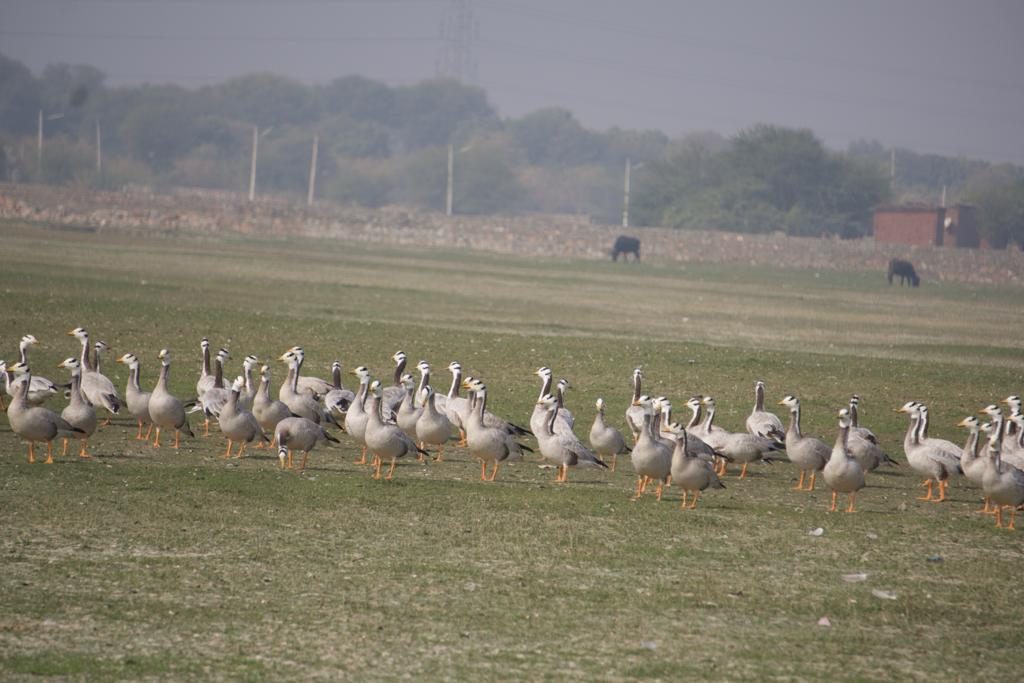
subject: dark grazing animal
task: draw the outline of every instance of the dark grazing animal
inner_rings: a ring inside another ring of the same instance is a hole
[[[624,235],[620,235],[616,239],[610,253],[613,261],[617,261],[618,255],[623,255],[624,260],[628,262],[628,254],[633,253],[635,262],[640,259],[640,239],[633,237]]]
[[[894,276],[899,276],[901,287],[909,280],[910,285],[914,287],[918,287],[920,283],[920,279],[915,270],[913,265],[908,261],[894,258],[890,260],[888,270],[888,281],[891,286]]]

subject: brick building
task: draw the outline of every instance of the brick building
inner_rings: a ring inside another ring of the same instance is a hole
[[[875,241],[881,243],[927,246],[988,247],[978,236],[976,207],[964,203],[949,207],[938,207],[923,205],[908,205],[882,206],[875,209],[873,224]]]

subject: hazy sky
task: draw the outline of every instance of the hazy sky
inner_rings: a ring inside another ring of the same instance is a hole
[[[866,137],[920,151],[1024,163],[1024,0],[465,0],[478,28],[471,45],[480,84],[503,116],[517,116],[545,105],[569,108],[588,127],[656,128],[674,136],[697,130],[713,130],[728,135],[759,122],[811,128],[832,147],[844,148],[849,141]],[[51,62],[90,63],[107,73],[109,84],[171,81],[195,87],[253,71],[275,72],[318,84],[346,74],[361,74],[397,86],[433,77],[441,47],[441,23],[455,2],[441,0],[0,0],[0,51],[27,64],[36,73]]]

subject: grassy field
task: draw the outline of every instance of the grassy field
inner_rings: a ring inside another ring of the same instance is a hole
[[[305,475],[280,471],[269,452],[225,462],[221,435],[187,440],[179,452],[140,443],[123,416],[93,439],[94,459],[61,458],[52,466],[26,464],[25,449],[0,417],[0,675],[4,677],[226,679],[293,678],[515,680],[755,679],[1016,680],[1020,675],[1022,535],[993,528],[992,519],[978,514],[979,493],[959,479],[945,505],[918,502],[920,479],[904,467],[871,475],[854,515],[828,513],[829,492],[795,493],[796,470],[786,463],[754,467],[752,476],[704,497],[697,511],[679,511],[675,492],[631,503],[632,473],[627,456],[616,472],[573,471],[566,486],[532,460],[503,468],[495,484],[482,484],[469,453],[455,449],[443,464],[401,463],[392,482],[372,481],[352,440],[314,451]],[[58,382],[66,376],[55,365],[80,349],[65,332],[81,324],[116,350],[140,355],[144,385],[155,381],[160,347],[173,349],[172,389],[183,397],[194,393],[202,335],[232,350],[231,375],[248,352],[270,360],[295,343],[306,347],[308,372],[325,376],[333,359],[388,377],[394,350],[432,361],[443,389],[452,358],[488,382],[494,411],[524,423],[537,394],[536,367],[547,364],[575,385],[568,398],[584,439],[599,395],[621,428],[633,367],[643,365],[648,390],[682,402],[694,392],[715,395],[723,426],[739,430],[752,403],[754,379],[767,381],[769,404],[792,392],[803,400],[805,430],[834,440],[834,415],[854,391],[862,396],[862,419],[901,462],[904,419],[890,410],[911,398],[930,403],[934,435],[963,442],[956,421],[1022,388],[1020,290],[933,283],[914,291],[888,286],[881,274],[572,262],[307,240],[92,235],[10,223],[0,225],[3,250],[0,350],[10,360],[23,333],[40,338],[31,367]],[[121,388],[127,372],[109,359],[104,369]]]

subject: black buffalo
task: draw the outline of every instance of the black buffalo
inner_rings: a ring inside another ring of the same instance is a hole
[[[628,254],[634,254],[634,261],[640,260],[640,239],[629,236],[621,235],[616,238],[610,254],[613,261],[617,261],[618,255],[623,255],[624,260],[628,260]]]
[[[918,287],[920,283],[920,279],[915,270],[913,265],[908,261],[894,258],[890,260],[888,270],[888,281],[890,285],[893,283],[894,276],[899,276],[901,287],[908,281],[912,287]]]

